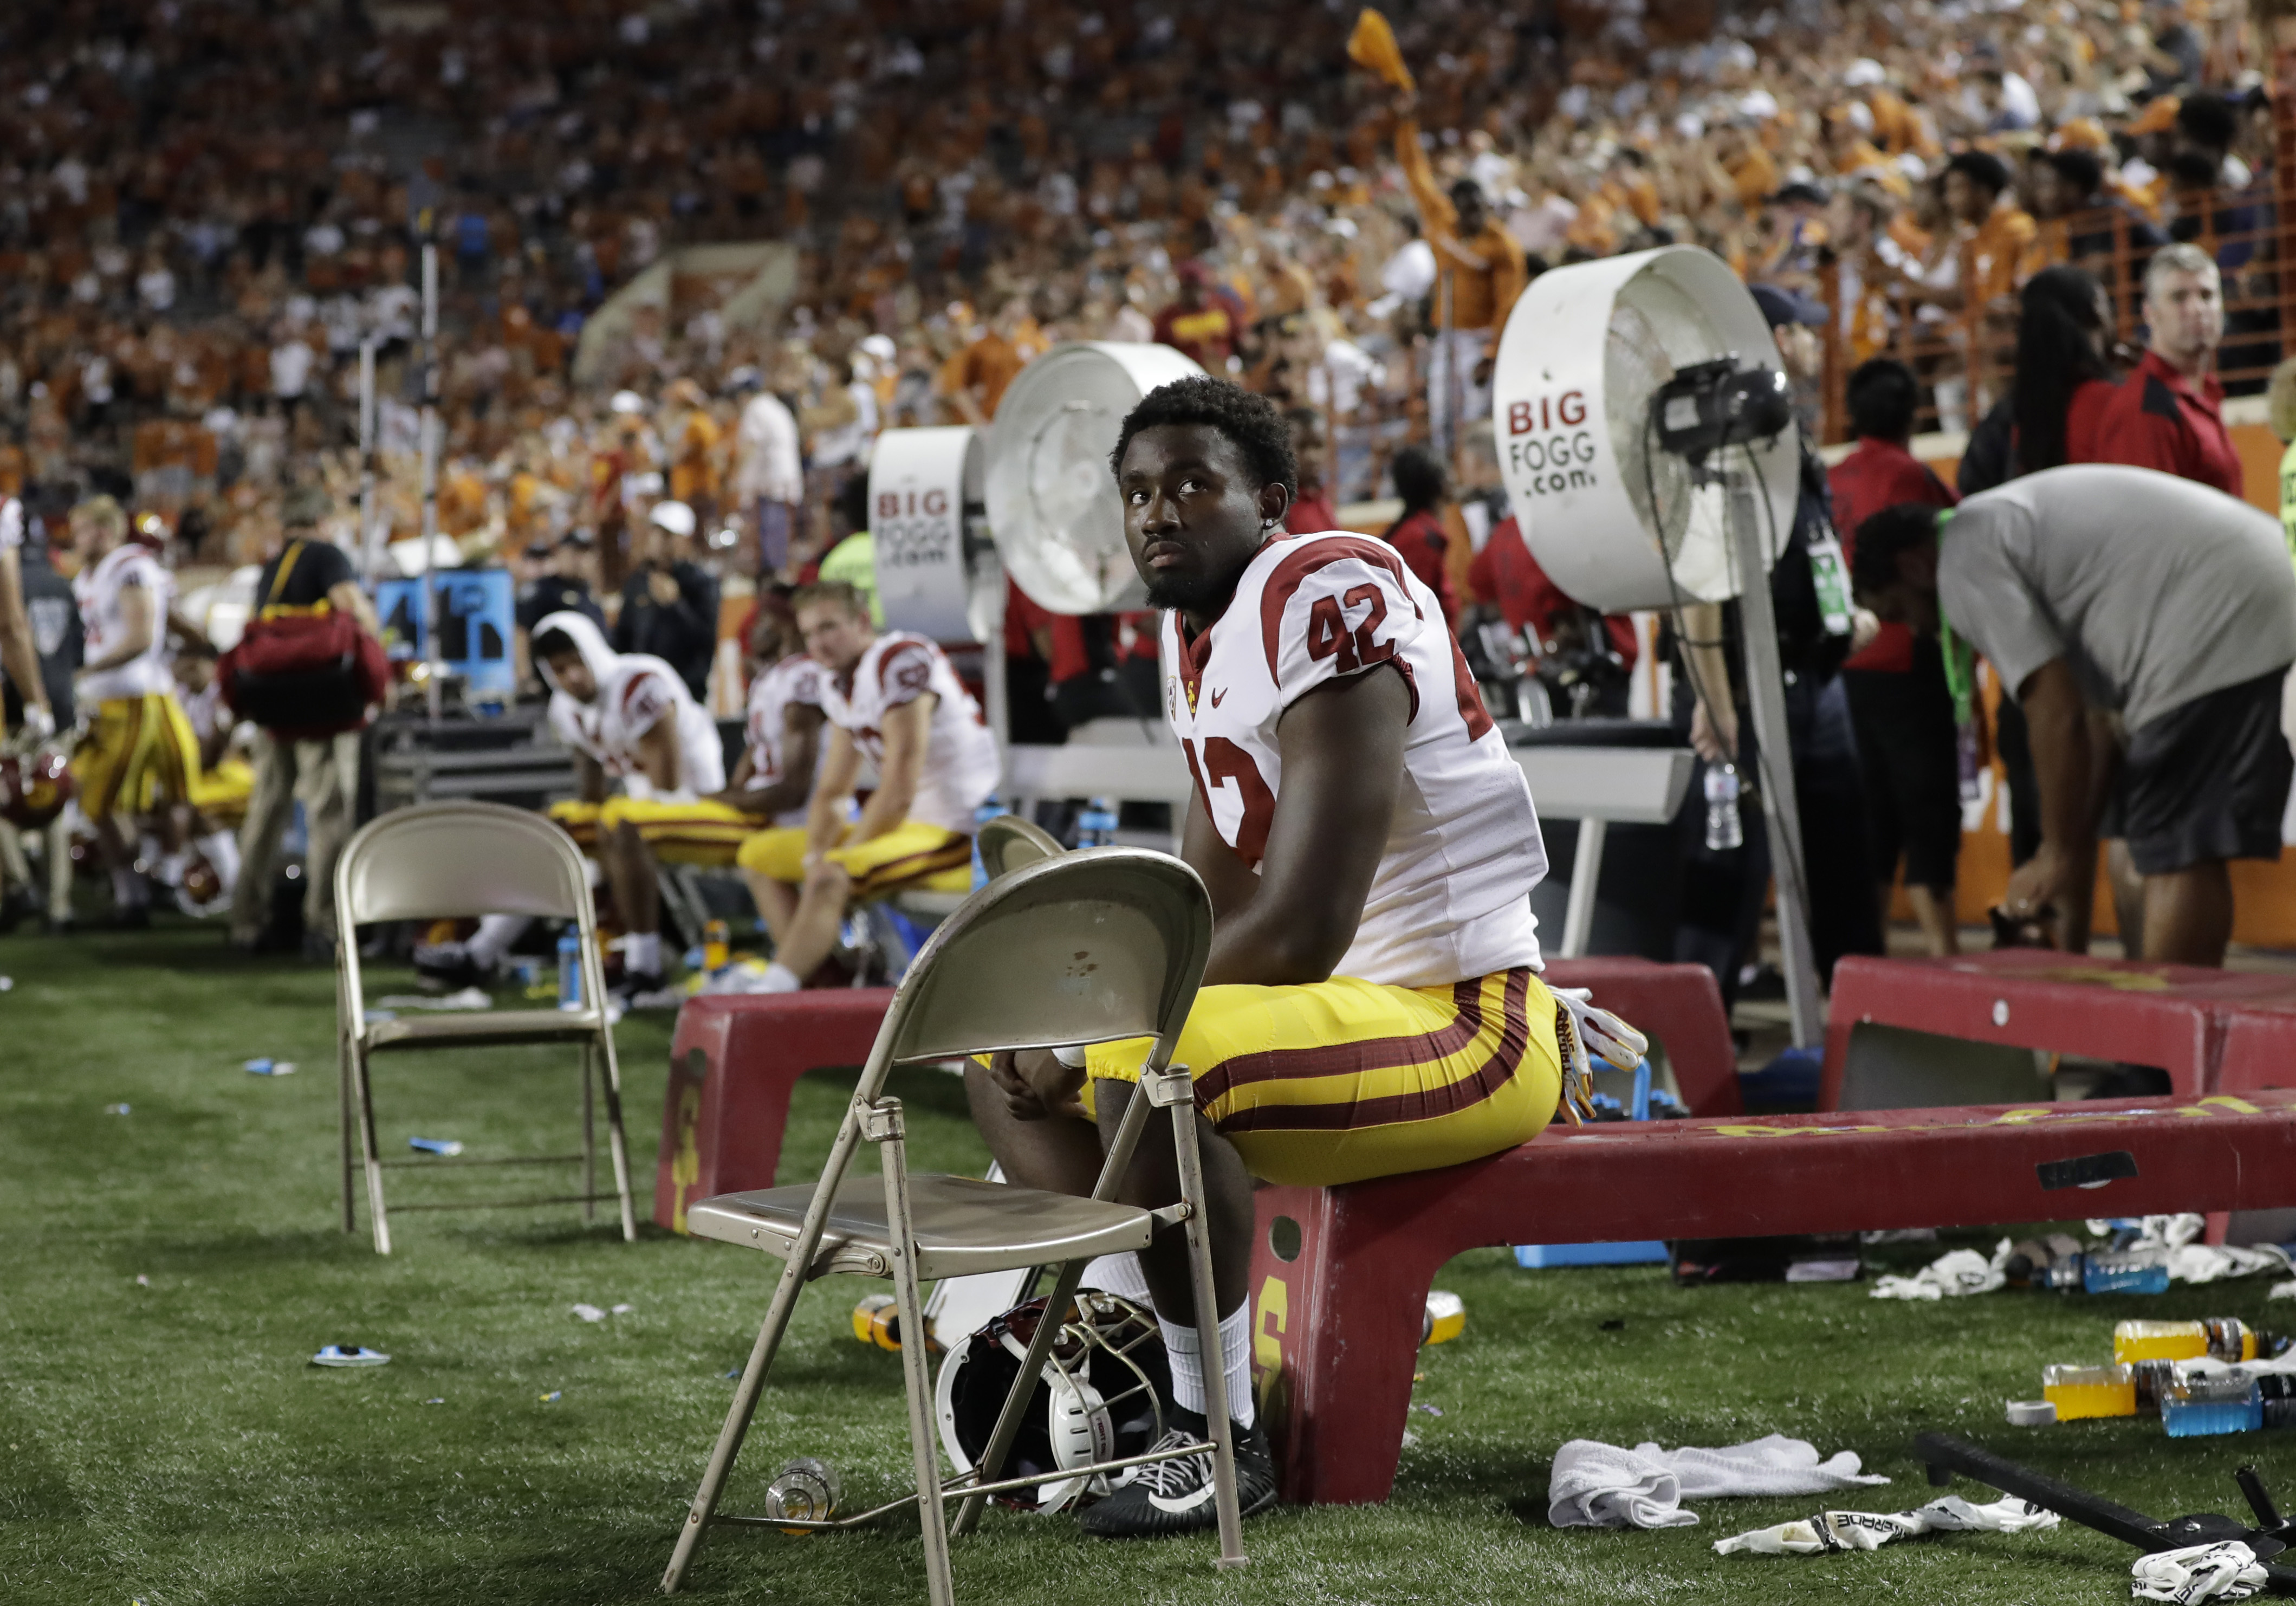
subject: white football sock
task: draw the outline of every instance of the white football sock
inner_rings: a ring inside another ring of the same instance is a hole
[[[145,907],[150,904],[150,888],[144,878],[132,868],[121,867],[110,872],[115,904],[120,909]]]
[[[623,947],[626,970],[647,975],[659,976],[662,971],[660,936],[655,932],[627,934],[625,938]]]
[[[776,961],[770,963],[763,979],[762,991],[768,993],[795,992],[802,989],[801,979],[782,963]]]
[[[1079,1282],[1082,1287],[1095,1288],[1152,1309],[1153,1299],[1136,1253],[1127,1252],[1098,1258],[1086,1266]]]
[[[180,887],[188,857],[184,852],[176,851],[161,856],[157,861],[152,873],[152,878],[161,884],[172,888]]]
[[[484,969],[492,969],[497,966],[511,946],[522,936],[532,922],[532,916],[490,914],[481,918],[477,930],[465,945],[465,950],[470,958]]]
[[[1201,1364],[1200,1336],[1195,1327],[1179,1325],[1159,1316],[1159,1324],[1166,1347],[1176,1405],[1201,1415],[1207,1414],[1203,1378]]]
[[[235,885],[241,862],[237,841],[234,836],[227,831],[216,831],[200,839],[199,843],[201,851],[218,877],[223,890],[228,893]]]
[[[1228,1411],[1233,1422],[1241,1427],[1250,1428],[1256,1419],[1250,1367],[1251,1330],[1250,1304],[1249,1299],[1220,1323],[1219,1332]]]
[[[1229,1415],[1237,1427],[1250,1428],[1256,1418],[1250,1376],[1250,1306],[1248,1300],[1220,1323],[1219,1332]],[[1200,1415],[1208,1415],[1200,1333],[1194,1327],[1178,1325],[1159,1317],[1159,1325],[1166,1343],[1176,1404]]]

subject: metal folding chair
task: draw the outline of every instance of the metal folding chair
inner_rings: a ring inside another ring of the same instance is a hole
[[[939,928],[895,995],[818,1183],[718,1197],[688,1207],[690,1232],[779,1255],[786,1265],[662,1581],[665,1594],[676,1590],[706,1528],[714,1521],[794,1528],[851,1527],[913,1504],[919,1509],[932,1606],[952,1602],[947,1539],[970,1528],[988,1495],[1044,1479],[998,1478],[1086,1263],[1102,1255],[1146,1248],[1156,1227],[1185,1221],[1198,1309],[1216,1309],[1192,1081],[1185,1068],[1169,1064],[1208,957],[1212,920],[1207,894],[1193,871],[1169,856],[1113,847],[1044,858],[996,877]],[[805,1282],[836,1271],[890,1278],[903,1334],[925,1333],[920,1282],[993,1270],[1059,1266],[1049,1305],[976,1470],[943,1485],[924,1343],[901,1346],[917,1491],[870,1511],[817,1521],[717,1515],[717,1505]],[[1144,1037],[1154,1039],[1090,1200],[966,1178],[907,1173],[901,1103],[882,1093],[893,1064],[1004,1050],[1048,1048]],[[1152,1107],[1170,1110],[1184,1201],[1153,1212],[1112,1201]],[[1205,1368],[1222,1566],[1243,1562],[1226,1383]],[[882,1179],[846,1176],[862,1141],[880,1145]],[[1177,1450],[1070,1470],[1072,1477],[1199,1453]],[[949,1499],[964,1500],[952,1528],[943,1512]]]
[[[381,1171],[388,1166],[543,1165],[579,1163],[584,1169],[582,1192],[459,1202],[401,1205],[401,1209],[449,1209],[579,1202],[591,1220],[600,1200],[618,1200],[623,1238],[635,1241],[636,1225],[615,1047],[605,1010],[603,968],[585,861],[568,836],[542,816],[498,805],[463,801],[408,807],[381,815],[352,837],[336,866],[336,902],[344,938],[337,946],[343,1226],[355,1231],[353,1132],[357,1128],[376,1250],[391,1251]],[[376,1138],[370,1074],[373,1055],[418,1050],[575,1042],[582,1047],[582,1149],[578,1153],[488,1159],[384,1160]],[[574,920],[578,936],[582,1007],[420,1014],[370,1022],[365,1016],[356,927],[362,923],[414,918],[457,918],[497,913]],[[603,1085],[615,1190],[597,1192],[594,1071]]]

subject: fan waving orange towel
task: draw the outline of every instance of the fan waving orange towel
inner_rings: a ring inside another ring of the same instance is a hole
[[[1348,41],[1347,53],[1350,60],[1378,75],[1397,88],[1407,92],[1414,88],[1414,80],[1402,57],[1391,27],[1378,10],[1367,7],[1362,11]]]

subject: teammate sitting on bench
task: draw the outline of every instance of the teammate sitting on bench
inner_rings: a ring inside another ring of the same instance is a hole
[[[1000,770],[994,738],[980,720],[978,706],[933,643],[906,632],[876,635],[866,599],[850,585],[830,580],[803,588],[794,597],[796,620],[809,654],[824,669],[821,694],[831,733],[812,792],[802,840],[782,832],[760,832],[743,844],[738,861],[765,909],[768,882],[800,888],[767,974],[767,991],[795,991],[834,948],[849,902],[914,885],[955,891],[968,888],[976,809],[995,791]],[[855,820],[847,817],[865,755],[878,770],[878,785]]]
[[[587,615],[560,611],[538,620],[532,639],[532,657],[553,688],[548,717],[558,736],[574,751],[581,798],[551,806],[550,814],[602,865],[625,934],[623,994],[632,1004],[664,989],[656,856],[729,856],[754,826],[744,815],[699,797],[724,787],[723,747],[715,725],[668,663],[649,654],[615,654]],[[608,797],[609,781],[619,777],[624,794]]]
[[[740,810],[753,826],[752,835],[769,839],[758,850],[801,863],[808,805],[824,749],[823,667],[805,651],[785,591],[761,591],[748,643],[752,674],[746,713],[747,746],[726,791],[714,800]],[[777,946],[785,941],[797,905],[793,888],[755,872],[744,871],[743,879]]]
[[[1125,420],[1114,456],[1131,554],[1163,619],[1166,708],[1195,781],[1182,852],[1209,887],[1216,920],[1208,970],[1177,1052],[1195,1082],[1218,1312],[1195,1311],[1183,1233],[1168,1229],[1140,1257],[1168,1349],[1181,1416],[1166,1447],[1205,1443],[1206,1453],[1150,1465],[1079,1519],[1087,1531],[1107,1537],[1168,1534],[1215,1523],[1202,1369],[1221,1366],[1237,1434],[1240,1503],[1250,1513],[1276,1498],[1269,1449],[1253,1423],[1246,1284],[1253,1232],[1252,1178],[1316,1186],[1464,1163],[1529,1140],[1556,1114],[1566,1068],[1585,1069],[1583,1045],[1629,1067],[1644,1046],[1630,1028],[1545,987],[1529,894],[1548,866],[1527,783],[1483,706],[1432,594],[1382,542],[1341,532],[1284,534],[1297,473],[1285,422],[1268,402],[1224,380],[1194,377],[1154,390]],[[967,1076],[972,1112],[1007,1176],[1019,1184],[1087,1194],[1148,1047],[1134,1040],[1068,1053],[1004,1055]],[[1180,1197],[1170,1147],[1144,1142],[1121,1192],[1128,1203],[1160,1208]]]

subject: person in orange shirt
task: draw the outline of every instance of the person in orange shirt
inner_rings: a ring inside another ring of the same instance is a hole
[[[706,521],[714,515],[720,489],[718,448],[723,431],[708,409],[707,398],[699,385],[690,378],[680,378],[670,386],[665,398],[673,407],[684,408],[683,416],[666,433],[671,442],[669,475],[670,498],[695,507],[698,516]]]
[[[1999,158],[1983,151],[1968,151],[1956,155],[1947,167],[1942,182],[1946,209],[1960,228],[1959,242],[1967,278],[1956,280],[1953,295],[1939,298],[1964,305],[2007,306],[2032,266],[2029,255],[2038,232],[2035,221],[2013,199],[2010,172]]]
[[[1441,190],[1420,143],[1415,93],[1404,90],[1396,98],[1395,148],[1417,207],[1423,234],[1434,252],[1438,269],[1433,300],[1436,331],[1430,356],[1428,401],[1430,428],[1435,446],[1447,458],[1453,450],[1456,422],[1487,414],[1489,406],[1489,364],[1508,315],[1528,280],[1521,249],[1492,214],[1481,186],[1472,178],[1461,178]]]
[[[945,391],[965,423],[984,427],[993,417],[1004,391],[1026,363],[1044,348],[1026,298],[1015,296],[1008,299],[981,335],[961,349],[944,368]]]

